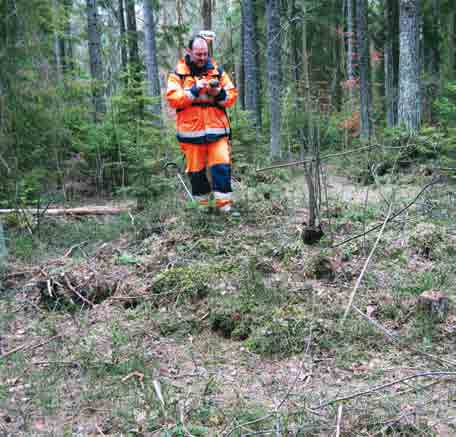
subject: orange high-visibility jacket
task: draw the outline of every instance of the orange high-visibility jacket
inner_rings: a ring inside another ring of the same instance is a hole
[[[201,76],[194,76],[184,57],[179,62],[174,72],[169,75],[166,97],[170,106],[176,110],[177,137],[179,142],[198,144],[211,143],[230,134],[230,124],[225,109],[233,105],[237,97],[237,91],[227,74],[210,58]],[[219,79],[221,91],[218,97],[210,96],[203,92],[199,93],[196,89],[196,81],[203,78],[208,80]]]

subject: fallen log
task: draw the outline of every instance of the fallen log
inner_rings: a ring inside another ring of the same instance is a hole
[[[91,207],[63,208],[38,209],[23,209],[19,210],[13,209],[0,209],[0,215],[12,214],[20,212],[21,214],[38,215],[43,214],[49,216],[78,215],[114,215],[130,211],[131,207],[93,206]]]

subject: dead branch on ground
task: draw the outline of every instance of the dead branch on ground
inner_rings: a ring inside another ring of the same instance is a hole
[[[343,401],[351,400],[360,397],[370,395],[376,392],[410,380],[422,377],[441,377],[445,376],[456,377],[456,372],[434,371],[427,372],[423,372],[419,373],[395,380],[391,382],[376,386],[370,389],[349,395],[333,399],[325,402],[319,405],[314,406],[310,407],[314,410],[321,409],[336,403]]]
[[[130,208],[124,207],[91,206],[93,207],[62,208],[49,208],[45,210],[29,209],[21,209],[20,212],[23,214],[35,215],[60,216],[73,215],[73,216],[96,215],[114,215],[119,214],[130,211]],[[0,209],[0,215],[5,214],[14,214],[18,212],[18,210],[14,209]]]

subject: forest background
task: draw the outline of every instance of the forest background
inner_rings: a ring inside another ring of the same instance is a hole
[[[142,0],[0,0],[0,391],[0,435],[54,435],[251,436],[454,435],[456,425],[454,337],[456,333],[455,213],[456,125],[456,8],[452,0]],[[167,76],[183,53],[190,36],[203,29],[215,31],[214,55],[239,89],[238,103],[229,110],[232,131],[233,181],[236,200],[233,214],[220,215],[191,203],[175,170],[184,166],[175,136],[175,114],[164,102]]]
[[[339,150],[360,142],[396,144],[411,132],[445,136],[444,150],[454,147],[455,77],[454,5],[449,0],[409,1],[255,1],[218,3],[211,1],[45,1],[2,0],[1,6],[0,148],[0,201],[4,207],[46,200],[51,196],[58,200],[75,194],[127,194],[139,197],[151,197],[162,192],[166,183],[154,178],[154,162],[178,156],[173,127],[173,114],[162,101],[167,75],[181,55],[190,35],[206,28],[214,30],[217,36],[214,48],[216,58],[233,78],[240,92],[239,104],[231,113],[234,135],[235,160],[253,165],[272,159],[292,160],[308,155],[314,132],[319,131],[321,147],[326,150]]]

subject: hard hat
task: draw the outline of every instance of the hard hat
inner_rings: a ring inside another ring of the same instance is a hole
[[[202,30],[197,34],[201,37],[205,39],[210,42],[211,42],[215,41],[216,37],[216,33],[210,30]]]

